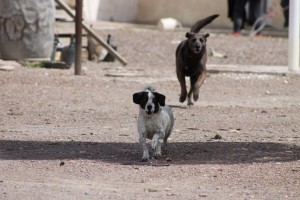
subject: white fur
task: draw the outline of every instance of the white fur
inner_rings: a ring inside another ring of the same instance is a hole
[[[153,114],[155,107],[155,106],[153,102],[153,100],[154,96],[152,92],[149,91],[148,94],[148,101],[145,107],[145,111],[147,112],[147,111],[151,111]],[[151,106],[151,109],[149,110],[148,107]]]

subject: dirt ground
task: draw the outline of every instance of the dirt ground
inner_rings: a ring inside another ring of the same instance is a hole
[[[131,28],[109,28],[98,32],[104,37],[111,32],[119,53],[129,62],[125,68],[119,63],[96,63],[85,61],[83,65],[84,69],[82,76],[74,76],[74,69],[64,70],[22,67],[17,65],[12,71],[0,71],[0,199],[64,199],[210,199],[214,200],[241,199],[295,200],[300,198],[300,76],[291,74],[286,75],[246,73],[210,73],[201,89],[199,100],[191,107],[179,103],[179,84],[176,79],[174,52],[179,40],[184,39],[185,31],[163,32],[151,29]],[[132,93],[139,91],[144,83],[150,83],[160,92],[166,95],[166,102],[173,107],[175,126],[169,142],[168,153],[157,159],[151,159],[149,163],[140,162],[142,154],[138,141],[136,125],[138,106],[132,102]],[[267,37],[262,38],[236,37],[224,34],[212,33],[207,44],[210,48],[227,55],[227,58],[209,57],[209,64],[221,65],[226,64],[255,65],[287,65],[287,39]],[[217,134],[222,137],[215,140]]]

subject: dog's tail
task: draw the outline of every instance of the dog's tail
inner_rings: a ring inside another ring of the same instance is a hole
[[[214,15],[212,15],[208,17],[198,21],[192,26],[190,32],[197,33],[205,26],[210,23],[216,18],[220,15],[216,14]]]

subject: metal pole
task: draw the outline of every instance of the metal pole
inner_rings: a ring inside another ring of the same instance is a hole
[[[82,0],[76,0],[76,4],[75,9],[76,12],[75,17],[75,75],[81,75],[81,58],[82,40],[82,6],[83,8]]]
[[[289,5],[289,41],[288,60],[288,67],[289,71],[298,71],[299,69],[299,44],[300,46],[299,40],[299,36],[300,36],[299,32],[299,28],[300,18],[299,20],[300,5],[299,0],[290,0]]]

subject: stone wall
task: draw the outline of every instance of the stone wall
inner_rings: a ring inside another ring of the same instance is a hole
[[[17,60],[27,58],[49,58],[53,49],[54,31],[54,1],[50,0],[38,0],[38,4],[36,0],[0,0],[0,51],[2,59],[8,59]]]

